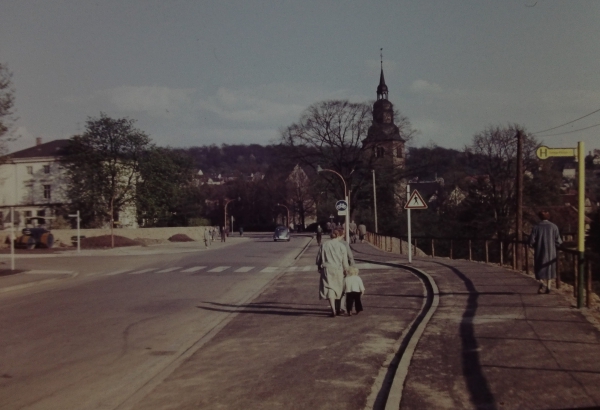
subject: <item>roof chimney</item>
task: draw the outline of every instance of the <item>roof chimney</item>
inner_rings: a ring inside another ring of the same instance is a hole
[[[42,138],[40,137],[36,137],[36,146],[38,146],[42,144]]]

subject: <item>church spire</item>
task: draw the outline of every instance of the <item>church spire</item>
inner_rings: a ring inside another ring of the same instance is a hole
[[[380,50],[380,63],[381,65],[380,80],[379,84],[377,88],[377,100],[386,99],[387,101],[388,97],[388,88],[385,82],[383,70],[383,69],[382,47]]]

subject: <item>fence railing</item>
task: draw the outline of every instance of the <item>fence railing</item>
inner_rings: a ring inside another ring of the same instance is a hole
[[[439,238],[419,236],[412,236],[412,251],[414,256],[446,257],[452,259],[464,259],[512,267],[516,271],[518,267],[528,274],[533,273],[533,251],[525,241],[471,238]],[[556,286],[559,290],[564,282],[573,287],[574,298],[579,299],[578,251],[567,247],[560,247],[557,253],[557,269]],[[600,262],[597,255],[586,252],[583,288],[587,307],[591,306],[593,293],[600,294]],[[368,232],[366,240],[381,250],[397,254],[408,254],[407,236],[393,237]],[[517,247],[521,247],[521,262],[517,261]],[[562,239],[569,241],[571,235],[565,235]]]

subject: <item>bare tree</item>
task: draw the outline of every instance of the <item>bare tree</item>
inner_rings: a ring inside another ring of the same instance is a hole
[[[507,127],[491,126],[474,136],[471,145],[464,148],[470,159],[471,166],[485,173],[476,177],[474,183],[470,186],[469,200],[473,213],[478,215],[477,223],[488,227],[493,226],[495,232],[498,237],[504,237],[508,235],[512,227],[515,214],[516,188],[516,160],[517,152],[516,133],[520,130],[523,135],[523,143],[524,171],[532,178],[536,168],[535,151],[539,144],[533,135],[526,133],[523,128],[513,123]],[[481,233],[486,229],[480,229]]]
[[[366,136],[371,122],[371,107],[365,103],[352,103],[346,100],[328,100],[313,104],[305,110],[299,121],[285,128],[281,133],[281,141],[283,145],[293,148],[290,152],[293,160],[300,164],[316,170],[317,166],[334,170],[344,178],[349,190],[353,191],[353,196],[369,180],[363,176],[359,170],[365,167],[362,142]],[[337,193],[338,198],[343,198],[343,186],[334,174],[327,173],[322,176]]]
[[[5,64],[0,63],[0,155],[5,154],[6,152],[6,142],[13,140],[11,132],[12,128],[16,119],[14,115],[15,90],[14,90],[12,82],[12,74]]]

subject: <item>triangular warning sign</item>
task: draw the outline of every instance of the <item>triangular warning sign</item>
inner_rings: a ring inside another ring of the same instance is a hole
[[[428,208],[425,202],[417,190],[414,190],[411,195],[404,208],[407,209],[426,209]]]

